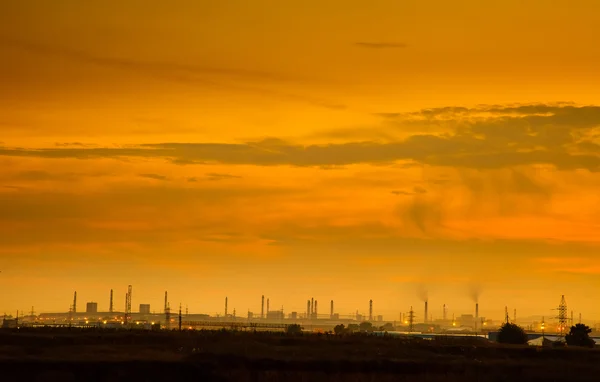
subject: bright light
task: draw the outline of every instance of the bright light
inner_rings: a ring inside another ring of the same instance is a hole
[[[87,320],[84,322],[87,324],[89,324],[89,321]]]
[[[155,322],[151,322],[151,325],[155,325]]]
[[[104,319],[103,324],[105,324],[106,326],[107,322],[106,319],[105,321]]]

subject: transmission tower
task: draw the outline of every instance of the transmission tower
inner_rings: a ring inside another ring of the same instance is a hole
[[[408,311],[408,316],[409,332],[411,332],[413,331],[415,315],[413,309],[412,305],[409,312]]]
[[[564,332],[567,327],[568,321],[567,304],[564,295],[562,295],[560,304],[559,305],[557,309],[558,311],[558,315],[557,319],[558,319],[560,335],[563,336]]]

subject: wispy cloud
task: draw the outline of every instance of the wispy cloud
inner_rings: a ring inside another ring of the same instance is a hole
[[[241,178],[241,176],[231,175],[232,174],[216,173],[210,173],[206,174],[208,180],[213,181],[223,180],[230,179],[237,179]]]
[[[187,85],[200,85],[254,93],[260,95],[304,103],[335,110],[346,109],[345,105],[319,98],[272,89],[272,87],[264,87],[255,84],[262,82],[274,83],[306,81],[306,79],[298,79],[276,73],[247,70],[239,68],[224,68],[166,62],[143,61],[121,57],[111,57],[98,55],[79,50],[10,38],[5,36],[0,36],[0,43],[40,55],[61,57],[76,61],[133,72],[139,74]]]
[[[164,181],[168,180],[168,177],[158,174],[149,173],[147,174],[139,174],[140,177],[144,178],[157,180]]]

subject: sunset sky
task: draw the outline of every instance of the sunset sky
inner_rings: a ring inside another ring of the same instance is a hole
[[[160,312],[164,290],[169,290],[171,305],[187,304],[192,312],[222,313],[225,295],[239,316],[260,311],[260,295],[271,298],[271,309],[305,312],[307,299],[314,297],[325,314],[332,298],[340,315],[368,311],[368,299],[374,299],[374,312],[392,320],[413,305],[421,316],[421,291],[428,291],[431,313],[439,318],[444,302],[452,313],[473,313],[472,289],[480,290],[481,315],[500,318],[505,305],[522,315],[552,315],[563,293],[571,309],[589,320],[600,318],[600,111],[600,3],[595,0],[460,0],[173,0],[12,0],[0,2],[0,314],[35,308],[37,312],[67,311],[75,289],[81,302],[98,301],[100,311],[108,308],[109,289],[115,289],[115,307],[122,309],[128,283],[134,285],[133,307],[145,302]]]

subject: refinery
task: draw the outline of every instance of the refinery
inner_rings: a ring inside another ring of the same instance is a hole
[[[511,311],[505,306],[505,316],[500,320],[493,320],[479,315],[479,303],[475,302],[471,313],[450,316],[446,305],[442,303],[442,316],[436,317],[429,313],[429,299],[424,299],[422,309],[418,311],[411,306],[404,312],[400,312],[394,318],[375,314],[373,300],[367,300],[368,314],[361,314],[358,309],[353,315],[341,315],[336,312],[334,300],[328,301],[326,312],[319,311],[318,301],[312,298],[306,300],[306,310],[302,312],[271,309],[271,300],[263,295],[258,297],[260,302],[260,311],[238,314],[235,309],[229,310],[228,297],[224,297],[223,313],[214,315],[191,313],[186,306],[179,304],[176,308],[172,308],[168,297],[168,292],[164,291],[164,304],[157,313],[149,304],[139,303],[136,310],[133,309],[133,287],[129,285],[125,294],[125,303],[122,310],[114,307],[114,291],[110,290],[108,296],[108,310],[100,311],[97,302],[86,302],[83,309],[79,309],[76,291],[74,292],[72,302],[65,312],[36,314],[33,307],[30,312],[17,312],[15,316],[5,314],[2,323],[2,328],[36,327],[123,328],[127,329],[178,330],[224,329],[247,330],[284,331],[289,325],[298,324],[307,332],[329,332],[339,325],[360,330],[367,323],[370,330],[392,333],[416,334],[483,335],[496,330],[505,322],[515,323],[532,333],[545,333],[562,336],[574,323],[581,323],[581,315],[576,319],[572,311],[569,313],[564,295],[560,300],[555,316],[518,318],[516,308]],[[598,332],[598,328],[594,327],[594,332]]]

